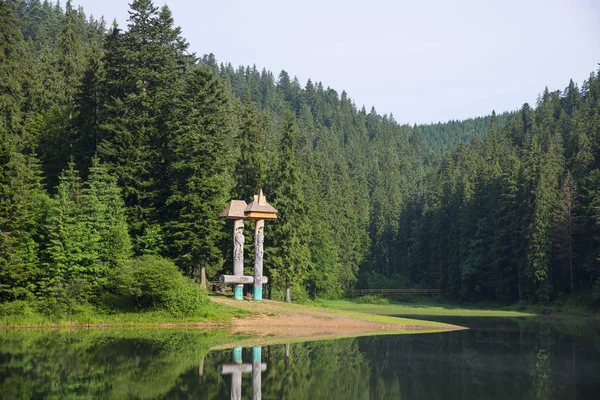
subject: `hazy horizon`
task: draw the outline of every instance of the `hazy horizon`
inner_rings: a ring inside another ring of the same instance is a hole
[[[213,53],[219,62],[231,63],[234,67],[252,65],[272,71],[276,79],[282,69],[298,78],[302,86],[310,79],[339,92],[346,91],[357,107],[375,108],[379,114],[392,114],[399,123],[433,123],[473,118],[490,114],[493,109],[498,113],[516,110],[525,102],[533,104],[546,86],[551,91],[564,89],[572,78],[579,85],[598,69],[600,42],[600,4],[592,0],[562,1],[465,1],[449,4],[443,1],[401,2],[375,1],[367,4],[355,1],[320,2],[308,0],[300,8],[270,0],[249,3],[237,0],[225,3],[215,2],[204,4],[181,0],[153,1],[158,6],[168,4],[175,21],[190,44],[190,51],[199,55]],[[104,16],[109,24],[113,18],[126,30],[129,2],[121,0],[73,0],[73,6],[81,5],[87,15]]]

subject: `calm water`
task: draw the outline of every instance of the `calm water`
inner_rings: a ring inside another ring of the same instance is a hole
[[[512,319],[431,317],[430,319],[468,326],[472,330],[437,334],[382,336],[212,351],[210,347],[233,340],[218,333],[186,330],[43,332],[0,332],[0,399],[40,398],[113,398],[117,399],[144,398],[227,399],[239,393],[242,398],[285,399],[600,399],[600,324],[582,320],[566,321],[531,318]]]

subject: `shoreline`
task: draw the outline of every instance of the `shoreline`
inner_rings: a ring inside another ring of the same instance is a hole
[[[0,326],[0,331],[20,330],[24,331],[45,330],[67,330],[72,331],[90,329],[106,330],[113,329],[180,329],[225,330],[235,334],[246,334],[257,338],[266,337],[275,337],[283,339],[301,339],[310,340],[352,336],[359,336],[379,334],[400,334],[441,332],[468,329],[459,326],[415,319],[391,317],[329,308],[284,303],[278,301],[264,300],[259,303],[248,301],[239,301],[223,296],[211,296],[211,302],[219,308],[230,311],[225,320],[175,321],[140,322],[106,321],[87,323],[75,321],[50,323],[4,324]]]

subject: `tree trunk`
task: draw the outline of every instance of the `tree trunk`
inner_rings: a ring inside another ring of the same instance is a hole
[[[569,260],[570,278],[571,294],[575,293],[574,292],[574,287],[573,268],[573,258],[572,241],[572,237],[569,237]]]
[[[287,303],[291,303],[291,297],[290,282],[289,278],[286,278],[286,287],[285,296],[285,300]]]
[[[201,268],[200,275],[200,284],[203,289],[205,289],[207,288],[206,275],[206,270],[204,264]]]
[[[518,291],[518,295],[519,301],[523,301],[523,284],[522,280],[523,280],[522,274],[521,267],[520,265],[517,265],[517,279]]]

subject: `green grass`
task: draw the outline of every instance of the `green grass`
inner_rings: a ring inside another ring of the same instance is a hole
[[[21,313],[16,313],[0,315],[0,328],[33,327],[112,326],[126,327],[145,326],[152,326],[168,324],[185,325],[193,325],[199,323],[210,323],[221,324],[230,321],[232,317],[242,317],[252,315],[250,311],[210,302],[203,314],[188,317],[174,316],[164,311],[110,312],[96,309],[92,307],[78,307],[77,311],[69,315],[53,316],[45,315],[27,308]]]
[[[322,300],[323,306],[332,309],[353,311],[372,314],[385,315],[434,315],[457,316],[490,317],[524,317],[536,315],[533,313],[512,310],[498,309],[491,309],[464,307],[448,304],[431,304],[403,303],[381,304],[361,304],[348,300]]]
[[[356,308],[332,307],[328,305],[329,301],[324,301],[324,307],[314,307],[327,312],[335,313],[349,318],[372,322],[395,325],[393,324],[398,324],[410,326],[419,326],[430,327],[434,330],[443,330],[447,325],[443,323],[409,318],[388,317],[395,313],[384,313],[368,311],[370,308],[383,307],[379,305],[358,305],[361,306],[366,306]],[[404,333],[420,333],[423,331],[408,331]],[[348,303],[356,305],[356,304],[349,302]]]

